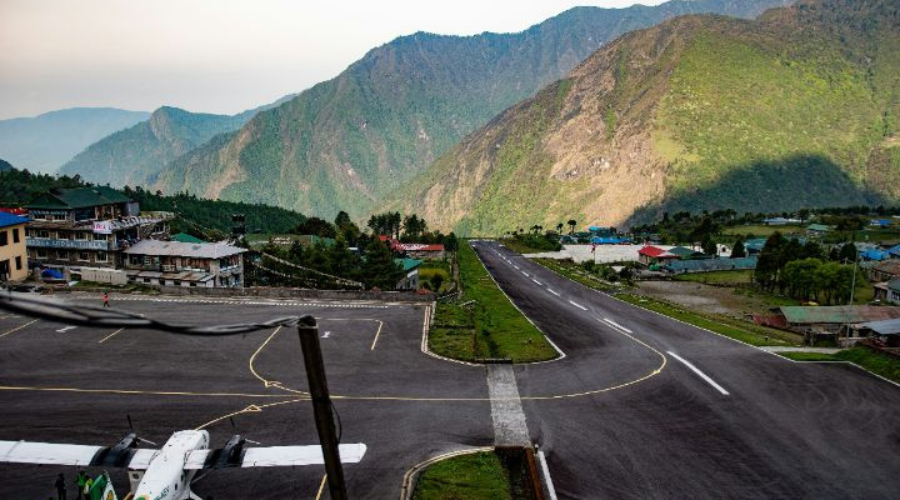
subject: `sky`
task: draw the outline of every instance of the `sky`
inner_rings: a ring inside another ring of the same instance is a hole
[[[150,111],[162,105],[172,105],[193,111],[232,114],[265,104],[334,77],[370,50],[400,36],[423,31],[441,34],[468,35],[486,32],[518,32],[577,5],[618,8],[637,3],[656,6],[664,0],[453,0],[329,0],[0,0],[0,119],[25,116],[72,107],[106,107]]]

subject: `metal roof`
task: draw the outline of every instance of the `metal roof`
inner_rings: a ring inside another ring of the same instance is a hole
[[[171,236],[172,241],[180,242],[185,243],[205,243],[205,241],[195,237],[189,234],[181,232]]]
[[[28,218],[19,216],[4,212],[0,212],[0,227],[6,227],[18,225],[28,223]]]
[[[900,307],[858,306],[803,307],[799,306],[782,306],[780,310],[789,324],[835,324],[858,323],[900,318]]]
[[[858,326],[871,330],[880,335],[900,335],[900,319],[892,319],[888,320],[878,321],[864,323]]]
[[[246,252],[247,250],[229,245],[214,243],[203,243],[199,244],[170,241],[144,240],[124,251],[125,254],[160,256],[175,256],[196,258],[215,259],[222,258]]]
[[[54,190],[42,194],[25,208],[31,209],[72,209],[132,202],[132,199],[109,187],[103,186]]]
[[[890,260],[877,265],[873,268],[877,271],[885,273],[896,276],[900,276],[900,260]]]

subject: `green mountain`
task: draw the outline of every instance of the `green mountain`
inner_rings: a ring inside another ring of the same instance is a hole
[[[162,107],[153,112],[149,119],[101,139],[88,147],[61,167],[60,173],[72,176],[77,175],[89,182],[119,186],[152,184],[163,167],[170,162],[200,146],[219,134],[237,130],[260,111],[274,107],[294,97],[288,96],[272,104],[243,112],[234,116],[194,113],[172,107]]]
[[[686,16],[623,37],[593,55],[564,79],[545,88],[534,98],[516,105],[470,136],[386,204],[386,208],[414,210],[434,227],[469,235],[496,234],[536,224],[551,228],[572,218],[584,224],[619,225],[656,218],[664,211],[730,209],[759,212],[791,210],[803,207],[851,205],[900,201],[900,7],[894,0],[805,0],[791,7],[769,11],[754,22],[715,16]]]
[[[636,6],[626,9],[574,8],[518,34],[484,34],[466,37],[444,36],[422,33],[402,37],[375,49],[332,80],[315,86],[284,105],[257,115],[239,131],[208,144],[172,162],[160,176],[156,187],[166,192],[185,190],[206,197],[269,203],[331,218],[341,209],[360,214],[376,205],[387,193],[408,181],[469,133],[488,122],[496,114],[562,76],[606,42],[628,31],[646,27],[682,13],[709,12],[753,17],[772,5],[784,5],[786,0],[677,0],[655,7]]]
[[[86,147],[112,133],[129,127],[148,118],[149,113],[107,108],[74,108],[42,114],[36,117],[0,120],[0,156],[21,168],[36,172],[54,173],[64,163]]]

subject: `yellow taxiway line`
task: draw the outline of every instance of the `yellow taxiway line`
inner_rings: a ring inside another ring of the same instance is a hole
[[[117,330],[111,334],[99,341],[97,342],[101,344],[104,343],[124,330],[126,329],[124,328],[119,328],[121,329]]]
[[[327,474],[322,477],[318,491],[316,495],[315,500],[320,500],[322,496],[326,483],[327,478]]]
[[[0,338],[5,337],[13,333],[33,324],[40,320],[36,319],[27,323],[14,328],[7,331],[1,334],[0,333]]]

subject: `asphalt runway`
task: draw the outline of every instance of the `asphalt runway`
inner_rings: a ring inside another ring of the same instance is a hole
[[[513,301],[568,355],[563,361],[515,368],[531,436],[545,451],[559,498],[634,499],[900,499],[900,388],[847,364],[800,364],[629,305],[563,278],[493,242],[479,242],[475,248],[490,272]],[[574,393],[607,386],[623,374],[637,382],[584,397],[565,397],[548,401],[528,396]],[[680,360],[688,361],[701,375]]]
[[[318,444],[310,402],[300,399],[307,386],[296,330],[286,328],[221,338],[190,337],[152,331],[78,328],[18,316],[0,315],[0,439],[102,445],[112,445],[128,433],[127,414],[141,437],[162,444],[174,430],[206,428],[214,446],[221,446],[236,432],[265,445]],[[118,300],[113,296],[113,306],[175,323],[212,325],[264,320],[282,316],[311,314],[317,317],[329,384],[342,425],[342,443],[364,442],[369,450],[360,464],[344,466],[352,498],[398,498],[404,474],[414,465],[436,455],[467,448],[492,445],[493,434],[484,368],[439,361],[421,352],[425,306],[365,304],[355,306],[236,302],[208,303],[186,300]],[[228,499],[265,498],[317,498],[325,470],[321,466],[214,471],[195,484],[194,491],[205,498]],[[53,479],[61,470],[73,479],[77,468],[3,464],[0,499],[45,499],[54,494]],[[110,471],[121,499],[129,492],[125,472]],[[71,301],[96,305],[97,297]]]
[[[561,360],[515,367],[514,376],[530,436],[546,454],[559,499],[887,499],[900,497],[900,388],[848,365],[799,364],[637,308],[575,284],[492,242],[474,245],[489,271],[510,297],[566,354]],[[219,447],[235,432],[266,445],[317,444],[310,404],[302,398],[307,386],[296,332],[285,328],[223,338],[186,337],[152,331],[83,328],[0,314],[0,439],[112,445],[128,432],[127,414],[142,437],[161,444],[175,430],[205,428]],[[444,453],[494,444],[495,434],[485,368],[438,360],[421,352],[425,305],[155,299],[127,300],[113,296],[113,306],[172,322],[209,325],[266,320],[281,316],[311,314],[320,319],[320,333],[331,392],[342,423],[344,442],[364,442],[369,448],[362,463],[344,467],[351,498],[397,499],[405,472],[418,463]],[[214,471],[195,484],[194,491],[205,498],[318,498],[324,468],[310,467]],[[58,471],[74,478],[75,468],[2,465],[0,499],[47,499]],[[110,471],[122,499],[128,491],[125,473]],[[72,297],[74,303],[99,304],[97,296]]]

